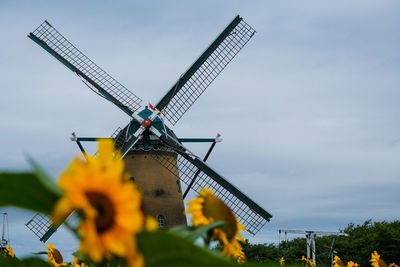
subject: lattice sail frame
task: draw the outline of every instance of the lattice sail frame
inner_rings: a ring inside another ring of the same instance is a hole
[[[176,123],[200,96],[229,63],[236,55],[247,43],[252,38],[256,31],[242,19],[240,21],[229,33],[218,46],[207,58],[182,86],[181,79],[185,77],[180,78],[175,85],[177,92],[172,92],[172,96],[167,105],[160,110],[172,125],[175,125]],[[192,65],[188,71],[195,66]],[[201,59],[201,56],[195,63]],[[173,91],[174,88],[170,89]]]
[[[113,137],[115,144],[115,148],[119,150],[122,148],[125,142],[125,138],[126,132],[128,127],[127,126],[122,129],[121,127],[118,127],[111,136],[112,139]]]
[[[28,36],[40,45],[74,72],[75,72],[89,83],[91,88],[99,90],[102,95],[112,102],[118,105],[121,105],[129,109],[132,113],[141,107],[142,100],[125,87],[97,65],[79,50],[53,27],[49,22],[45,21]],[[101,89],[102,89],[116,99],[111,99],[108,95],[104,95]]]
[[[244,225],[250,234],[254,235],[270,220],[263,217],[225,188],[201,170],[200,171],[191,188],[195,192],[199,193],[202,188],[208,188],[213,190],[215,195],[227,204],[233,212],[238,218],[239,222]],[[177,158],[179,174],[176,173],[176,161],[170,157],[164,157],[159,154],[152,154],[152,157],[184,183],[184,184],[189,185],[199,168],[194,165],[179,154],[177,154]],[[162,150],[166,152],[174,152],[174,150],[165,147]]]
[[[33,218],[29,220],[26,224],[27,227],[41,240],[47,232],[51,229],[51,224],[52,226],[51,220],[48,216],[38,213],[36,214],[35,214]]]

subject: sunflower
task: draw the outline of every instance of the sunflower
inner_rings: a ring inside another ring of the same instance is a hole
[[[65,194],[57,203],[52,217],[53,223],[57,225],[63,222],[72,210],[77,210],[84,216],[78,227],[81,240],[79,252],[88,255],[94,262],[100,262],[105,258],[110,258],[114,255],[127,258],[129,266],[136,266],[134,257],[139,257],[136,251],[136,242],[135,235],[144,229],[144,216],[141,210],[141,194],[134,184],[128,181],[123,173],[124,167],[120,152],[114,150],[114,143],[110,141],[99,141],[98,156],[86,155],[86,162],[76,158],[61,175],[58,184]]]
[[[46,245],[47,249],[48,247],[48,260],[51,266],[56,267],[60,267],[67,266],[68,264],[63,262],[63,258],[60,252],[55,248],[53,244]]]
[[[347,267],[359,267],[359,264],[352,261],[350,261],[347,263]]]
[[[387,265],[381,258],[380,260],[380,255],[376,252],[378,251],[374,251],[374,253],[371,253],[371,257],[370,261],[372,266],[375,267],[387,267]]]
[[[219,241],[224,247],[222,253],[228,257],[232,257],[238,260],[238,262],[244,262],[246,258],[239,241],[245,242],[239,231],[245,230],[244,226],[240,224],[228,206],[224,202],[214,195],[212,190],[205,188],[200,191],[200,192],[198,197],[188,202],[189,207],[184,213],[192,213],[191,222],[196,227],[203,226],[218,221],[223,221],[227,223],[220,228],[215,228],[213,231],[213,240]]]
[[[343,261],[341,260],[339,256],[335,255],[334,257],[333,264],[334,267],[345,267],[345,265]]]
[[[80,258],[74,257],[73,260],[71,267],[88,267],[88,265],[84,262],[79,259]]]
[[[306,262],[307,264],[308,265],[312,267],[314,267],[314,264],[312,260],[310,259],[308,259],[303,256],[302,255],[302,260]],[[342,266],[343,265],[339,265],[335,266],[334,264],[334,267],[344,267],[344,265]],[[336,255],[335,258],[336,260]],[[340,258],[339,260],[341,261]],[[335,260],[334,263],[335,265]],[[339,258],[338,256],[337,258]]]
[[[281,257],[279,261],[280,262],[280,266],[283,266],[285,261],[284,257]]]
[[[10,246],[6,246],[8,247],[5,247],[3,252],[5,256],[8,256],[14,258],[15,256],[15,255],[11,247]],[[1,249],[0,251],[1,253]]]

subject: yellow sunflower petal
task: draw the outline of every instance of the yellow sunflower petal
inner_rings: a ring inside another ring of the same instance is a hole
[[[145,262],[143,256],[140,255],[140,254],[136,254],[130,257],[127,257],[127,267],[143,267],[145,266]]]
[[[159,224],[157,220],[151,216],[146,216],[145,221],[145,230],[148,231],[154,231],[158,229],[159,228]]]
[[[8,245],[5,249],[5,251],[7,254],[9,256],[14,258],[15,256],[15,255],[11,247],[9,246]]]
[[[130,242],[132,238],[131,236],[126,236],[124,229],[118,228],[120,227],[115,227],[113,230],[109,231],[103,235],[102,240],[104,243],[107,249],[108,250],[114,254],[119,256],[123,256],[127,255],[127,250],[129,245],[130,247]]]

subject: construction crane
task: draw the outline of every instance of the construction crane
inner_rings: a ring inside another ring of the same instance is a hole
[[[284,230],[280,229],[281,230],[278,230],[279,234],[284,233],[286,237],[288,233],[293,234],[304,234],[306,237],[306,239],[307,259],[311,259],[310,255],[311,253],[309,252],[312,252],[312,260],[315,267],[316,265],[316,258],[315,237],[318,236],[347,236],[349,235],[343,232],[336,232],[320,231],[316,231],[296,230]]]
[[[7,213],[3,213],[5,212],[1,213],[3,216],[2,233],[0,243],[0,251],[4,250],[9,244],[9,233],[8,222]]]

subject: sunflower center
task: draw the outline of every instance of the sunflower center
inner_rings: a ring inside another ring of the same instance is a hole
[[[59,264],[63,262],[63,258],[59,251],[57,249],[53,249],[52,252],[51,252],[55,261],[55,262]]]
[[[102,233],[108,230],[114,225],[115,213],[114,205],[113,204],[109,198],[103,194],[96,192],[87,192],[86,195],[91,205],[95,208],[97,212],[97,216],[95,220],[95,222],[96,228],[98,233]]]
[[[215,219],[213,221],[225,221],[226,223],[221,229],[226,233],[228,240],[232,240],[235,236],[238,230],[237,225],[236,219],[232,212],[226,205],[223,201],[214,196],[206,196],[203,206],[203,213],[206,217]]]

